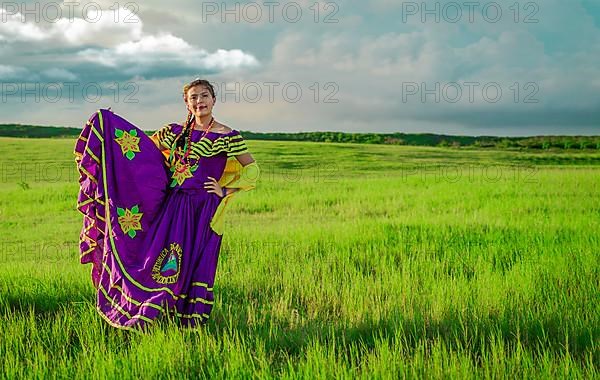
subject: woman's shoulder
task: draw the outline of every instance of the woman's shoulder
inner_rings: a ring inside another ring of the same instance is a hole
[[[232,135],[239,134],[239,131],[236,130],[224,124],[220,123],[214,123],[216,124],[214,127],[213,132],[223,135],[231,136]]]
[[[164,127],[168,127],[171,132],[175,134],[179,134],[183,129],[183,126],[177,123],[171,123],[167,125]]]
[[[156,134],[162,136],[166,134],[176,134],[180,133],[183,128],[183,126],[176,123],[169,123],[171,124],[166,124],[164,125],[156,131]]]

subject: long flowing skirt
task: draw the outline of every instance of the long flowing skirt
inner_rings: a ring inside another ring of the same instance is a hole
[[[76,143],[75,152],[80,174],[80,189],[77,208],[85,216],[80,238],[81,263],[92,263],[92,280],[97,289],[97,310],[112,326],[128,329],[143,328],[162,315],[172,315],[184,325],[193,326],[205,322],[209,316],[213,305],[213,284],[222,237],[210,229],[210,221],[221,199],[215,194],[208,193],[200,186],[169,186],[171,179],[163,154],[143,131],[110,111],[101,110],[90,118]],[[226,155],[201,162],[202,169],[196,172],[197,180],[202,181],[208,174],[218,178],[226,159]]]

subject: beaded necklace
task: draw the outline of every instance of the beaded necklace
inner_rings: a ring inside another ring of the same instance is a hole
[[[192,142],[191,141],[192,137],[192,133],[196,124],[195,119],[189,129],[187,138],[186,142],[184,146],[184,154],[181,158],[181,162],[184,164],[188,163],[187,159],[191,151]],[[214,125],[215,121],[213,117],[211,117],[211,120],[206,130],[202,131],[204,132],[200,138],[200,140],[205,137],[212,127]]]
[[[174,153],[176,147],[172,148],[171,154],[174,154],[174,165],[171,166],[170,170],[172,173],[172,181],[169,187],[173,187],[177,185],[181,186],[186,179],[191,178],[198,167],[198,163],[191,165],[188,159],[191,149],[192,143],[191,139],[195,124],[195,119],[190,126],[185,144],[183,148],[184,152],[183,156]],[[205,137],[214,124],[214,118],[211,118],[209,125],[200,138],[201,139]]]

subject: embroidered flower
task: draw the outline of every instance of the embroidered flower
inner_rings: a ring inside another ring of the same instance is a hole
[[[174,187],[177,183],[180,187],[186,179],[193,177],[193,172],[197,169],[197,165],[191,166],[188,163],[184,164],[179,161],[176,161],[175,165],[170,168],[172,175],[173,180],[169,186]]]
[[[124,234],[126,234],[133,239],[136,235],[136,231],[141,231],[142,229],[141,223],[140,221],[144,213],[140,213],[138,205],[134,205],[131,209],[117,207],[118,222]]]
[[[140,139],[137,135],[137,129],[132,129],[128,132],[115,128],[115,134],[116,136],[115,141],[120,145],[122,152],[124,156],[131,160],[135,157],[135,152],[140,152],[139,145]]]

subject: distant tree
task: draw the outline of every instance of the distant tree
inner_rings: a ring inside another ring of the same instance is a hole
[[[569,139],[565,139],[563,142],[563,145],[564,149],[569,149],[573,146],[574,142],[573,141]]]
[[[587,147],[592,145],[591,141],[586,140],[588,139],[582,138],[578,141],[579,148],[582,150],[588,149],[587,148]]]
[[[405,141],[402,139],[396,137],[386,136],[384,140],[384,144],[399,145],[404,145]]]
[[[506,138],[501,139],[496,145],[499,148],[507,148],[514,147],[518,146],[516,142],[513,140]]]

